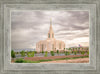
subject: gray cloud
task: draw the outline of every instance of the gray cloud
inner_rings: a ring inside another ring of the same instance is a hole
[[[55,38],[58,39],[60,39],[64,41],[66,40],[70,43],[66,42],[66,47],[70,47],[75,45],[72,44],[78,45],[80,43],[84,46],[89,46],[84,44],[84,43],[88,44],[89,40],[88,37],[89,39],[89,15],[88,11],[33,11],[29,10],[31,11],[13,11],[11,14],[11,27],[12,33],[11,31],[12,36],[11,34],[12,44],[12,49],[29,48],[35,48],[36,44],[39,40],[43,40],[47,38],[47,34],[49,29],[50,23],[50,18],[52,18],[53,29],[55,34]],[[80,39],[87,39],[86,42],[85,42],[81,40],[80,41],[82,42],[75,42],[75,40],[79,40]]]

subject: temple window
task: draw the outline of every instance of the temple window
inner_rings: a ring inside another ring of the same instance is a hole
[[[49,39],[50,37],[50,32],[48,35]]]

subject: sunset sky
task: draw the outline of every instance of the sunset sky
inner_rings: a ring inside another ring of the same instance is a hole
[[[66,48],[71,47],[78,46],[80,44],[82,46],[89,46],[89,12],[87,11],[50,11],[52,10],[44,11],[36,11],[30,10],[28,11],[12,11],[11,14],[11,36],[12,42],[11,40],[12,49],[19,49],[32,48],[36,48],[36,42],[37,42],[41,40],[45,40],[47,37],[49,29],[50,23],[50,17],[52,20],[52,27],[54,31],[55,35],[55,37],[57,40],[61,40],[65,42],[66,46]]]

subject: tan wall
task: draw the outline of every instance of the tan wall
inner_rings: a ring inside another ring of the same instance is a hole
[[[58,51],[63,50],[64,50],[65,46],[65,43],[62,41],[57,40],[53,39],[48,39],[50,40],[46,39],[48,40],[38,41],[40,42],[36,43],[36,51],[38,52],[42,52],[42,50],[45,51],[49,51],[47,52],[54,51],[60,50]]]

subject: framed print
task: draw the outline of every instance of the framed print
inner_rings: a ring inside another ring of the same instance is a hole
[[[89,63],[89,11],[75,10],[68,11],[64,10],[55,10],[57,11],[47,10],[12,10],[11,13],[11,63],[49,63]],[[86,24],[81,26],[75,24],[84,24],[82,23]],[[49,18],[53,18],[51,19],[49,21]],[[22,19],[22,20],[20,19],[21,17]],[[42,22],[43,25],[41,25]],[[62,17],[61,19],[59,18]],[[52,22],[55,21],[54,23]],[[72,23],[70,22],[73,21]],[[40,21],[41,23],[39,23]],[[81,18],[78,18],[79,17]],[[77,21],[78,20],[80,21]],[[51,24],[48,24],[49,23]],[[58,39],[60,40],[57,40]]]
[[[1,29],[1,46],[0,51],[1,55],[0,59],[3,59],[0,61],[1,67],[1,74],[6,73],[10,74],[13,73],[22,73],[24,74],[25,72],[30,74],[35,73],[39,74],[43,73],[64,74],[69,73],[73,73],[78,74],[83,73],[90,74],[88,73],[97,74],[99,73],[100,66],[99,59],[100,56],[99,53],[100,52],[99,47],[99,7],[100,3],[98,0],[94,1],[76,1],[78,0],[72,1],[67,1],[69,0],[63,1],[64,0],[60,1],[61,0],[55,1],[41,1],[43,0],[37,1],[24,1],[18,0],[20,1],[1,1],[1,25],[0,23]]]

